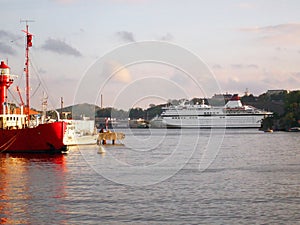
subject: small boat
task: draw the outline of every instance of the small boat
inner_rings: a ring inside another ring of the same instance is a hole
[[[263,131],[266,133],[273,133],[273,130],[271,129],[267,129]]]
[[[26,59],[25,63],[26,83],[26,105],[21,104],[20,108],[20,112],[16,112],[16,110],[12,110],[8,101],[8,97],[7,92],[10,86],[13,84],[15,76],[10,74],[10,67],[3,61],[1,61],[0,68],[0,153],[6,152],[15,153],[59,153],[66,150],[66,146],[63,142],[64,135],[66,130],[66,123],[63,121],[59,121],[59,118],[53,122],[40,124],[32,123],[31,118],[29,85],[29,49],[32,45],[32,34],[29,33],[27,23],[25,32],[26,38]]]
[[[289,129],[289,132],[300,132],[300,127],[293,127]]]
[[[67,128],[64,137],[64,144],[68,146],[79,145],[91,145],[96,144],[97,140],[98,137],[97,132],[95,129],[95,124],[94,120],[64,120],[67,124]]]

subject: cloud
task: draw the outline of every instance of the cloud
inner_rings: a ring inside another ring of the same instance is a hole
[[[214,69],[222,69],[223,67],[219,64],[215,64],[211,67]]]
[[[4,30],[0,30],[0,38],[2,39],[6,39],[12,41],[18,38],[17,36],[11,33]]]
[[[123,3],[131,3],[135,4],[136,3],[143,3],[149,1],[147,0],[111,0],[112,2]]]
[[[116,36],[120,39],[125,42],[135,42],[135,40],[134,36],[132,32],[124,31],[120,31],[116,33]]]
[[[258,65],[254,64],[251,64],[247,65],[248,68],[253,69],[258,69],[260,67]]]
[[[78,57],[83,55],[78,51],[78,50],[73,47],[69,45],[63,41],[55,39],[49,38],[44,44],[42,47],[42,49],[43,49],[54,52],[60,54],[68,55],[72,55]]]
[[[110,78],[112,78],[113,81],[124,83],[129,83],[132,79],[129,69],[123,66],[123,65],[116,61],[109,61],[105,63],[103,74],[104,74]]]
[[[6,44],[0,42],[0,51],[2,54],[15,55],[16,53],[16,51],[10,46]]]
[[[248,9],[246,10],[251,9],[257,8],[256,7],[256,5],[252,3],[246,2],[242,2],[238,4],[237,3],[237,7],[241,9]]]
[[[15,45],[20,46],[16,43],[15,42],[16,40],[21,39],[18,35],[17,37],[16,35],[4,30],[0,30],[0,41],[1,39],[0,46],[0,51],[2,54],[15,55],[16,53],[16,52],[10,44],[14,43]]]
[[[285,89],[289,90],[294,89],[299,89],[300,83],[300,76],[299,78],[300,72],[293,72],[281,70],[279,70],[273,69],[275,70],[268,71],[264,71],[264,74],[260,77],[262,77],[261,82],[262,82],[269,85],[270,87],[270,89]]]
[[[250,92],[256,95],[264,92],[269,89],[285,89],[289,90],[294,89],[299,89],[300,83],[300,70],[298,69],[295,71],[289,71],[288,68],[276,68],[276,66],[263,68],[265,66],[258,64],[260,65],[258,69],[249,69],[247,68],[253,64],[234,64],[243,69],[236,69],[228,68],[223,70],[219,70],[215,71],[215,75],[217,80],[220,85],[221,90],[230,92],[234,93],[237,92],[242,94],[247,87]]]
[[[185,74],[181,72],[176,71],[171,77],[170,80],[171,80],[180,85],[184,85],[183,86],[188,84],[191,80],[192,79]]]
[[[257,41],[262,41],[263,43],[267,43],[281,45],[300,45],[300,23],[288,23],[284,24],[280,24],[271,26],[257,27],[240,28],[239,31],[252,33],[257,35],[258,37]]]
[[[258,65],[254,64],[233,64],[230,66],[234,69],[258,69],[259,67]]]
[[[168,33],[165,34],[165,35],[159,38],[159,40],[166,41],[172,41],[174,38],[172,34]]]
[[[280,24],[271,26],[257,27],[252,27],[238,29],[241,31],[252,32],[257,32],[280,33],[291,32],[300,31],[300,23],[288,23],[284,24]]]
[[[146,2],[148,2],[148,0],[109,0],[113,3],[121,3],[119,4],[125,3],[134,4],[138,4]],[[53,0],[53,1],[58,3],[61,4],[71,4],[77,2],[86,2],[86,0]],[[108,0],[106,0],[97,0],[100,2],[104,2]]]
[[[242,69],[243,67],[243,65],[241,64],[233,64],[230,66],[234,69]]]
[[[293,82],[292,84],[296,84],[300,85],[300,72],[294,72],[289,75],[297,82]]]
[[[269,89],[271,89],[276,88],[271,84],[267,83],[264,81],[260,79],[256,80],[241,80],[231,77],[226,80],[218,82],[220,83],[221,90],[222,90],[225,92],[234,93],[238,92],[239,93],[245,93],[243,92],[247,89],[252,93],[256,95],[264,92]]]
[[[68,4],[73,3],[77,0],[54,0],[54,1],[59,3],[62,4]]]
[[[131,80],[131,75],[128,69],[124,68],[120,70],[114,75],[114,80],[120,82],[125,83],[129,83]]]
[[[45,69],[41,68],[39,68],[38,71],[39,74],[46,74],[47,72]]]

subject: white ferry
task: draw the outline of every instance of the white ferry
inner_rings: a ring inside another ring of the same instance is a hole
[[[204,103],[204,101],[200,104],[192,104],[187,100],[183,102],[177,106],[173,106],[164,107],[162,112],[161,117],[162,126],[169,128],[260,128],[262,120],[266,117],[270,116],[274,113],[258,109],[254,107],[247,105],[242,104],[238,95],[233,95],[233,97],[229,100],[225,106],[211,106]]]

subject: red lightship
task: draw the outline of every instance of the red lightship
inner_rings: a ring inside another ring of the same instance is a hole
[[[4,152],[19,153],[36,153],[40,152],[45,153],[58,153],[67,149],[63,142],[63,138],[66,130],[66,123],[58,120],[54,122],[35,125],[30,124],[30,120],[29,89],[29,49],[32,45],[32,35],[28,31],[28,25],[26,25],[26,31],[24,31],[26,35],[26,60],[25,64],[26,80],[26,106],[21,105],[19,112],[10,109],[10,105],[8,104],[7,93],[8,89],[13,83],[13,75],[10,74],[10,67],[5,64],[4,61],[1,61],[0,68],[0,142],[0,153]]]

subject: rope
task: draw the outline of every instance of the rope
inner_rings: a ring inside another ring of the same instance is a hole
[[[17,134],[10,138],[10,140],[9,140],[1,146],[0,145],[0,149],[4,148],[4,149],[0,151],[0,153],[1,153],[9,149],[10,146],[16,141],[18,134],[17,132]]]
[[[34,65],[33,60],[31,60],[30,63],[32,69],[34,73],[34,74],[39,82],[38,86],[32,95],[33,97],[34,93],[35,95],[37,91],[41,86],[42,88],[47,94],[49,101],[50,105],[54,108],[55,108],[55,106],[54,102],[58,102],[56,101],[55,101],[51,95],[49,97],[49,93],[50,93],[45,81],[42,78],[42,77],[38,71],[37,67]],[[35,55],[31,53],[31,58],[34,59]]]

